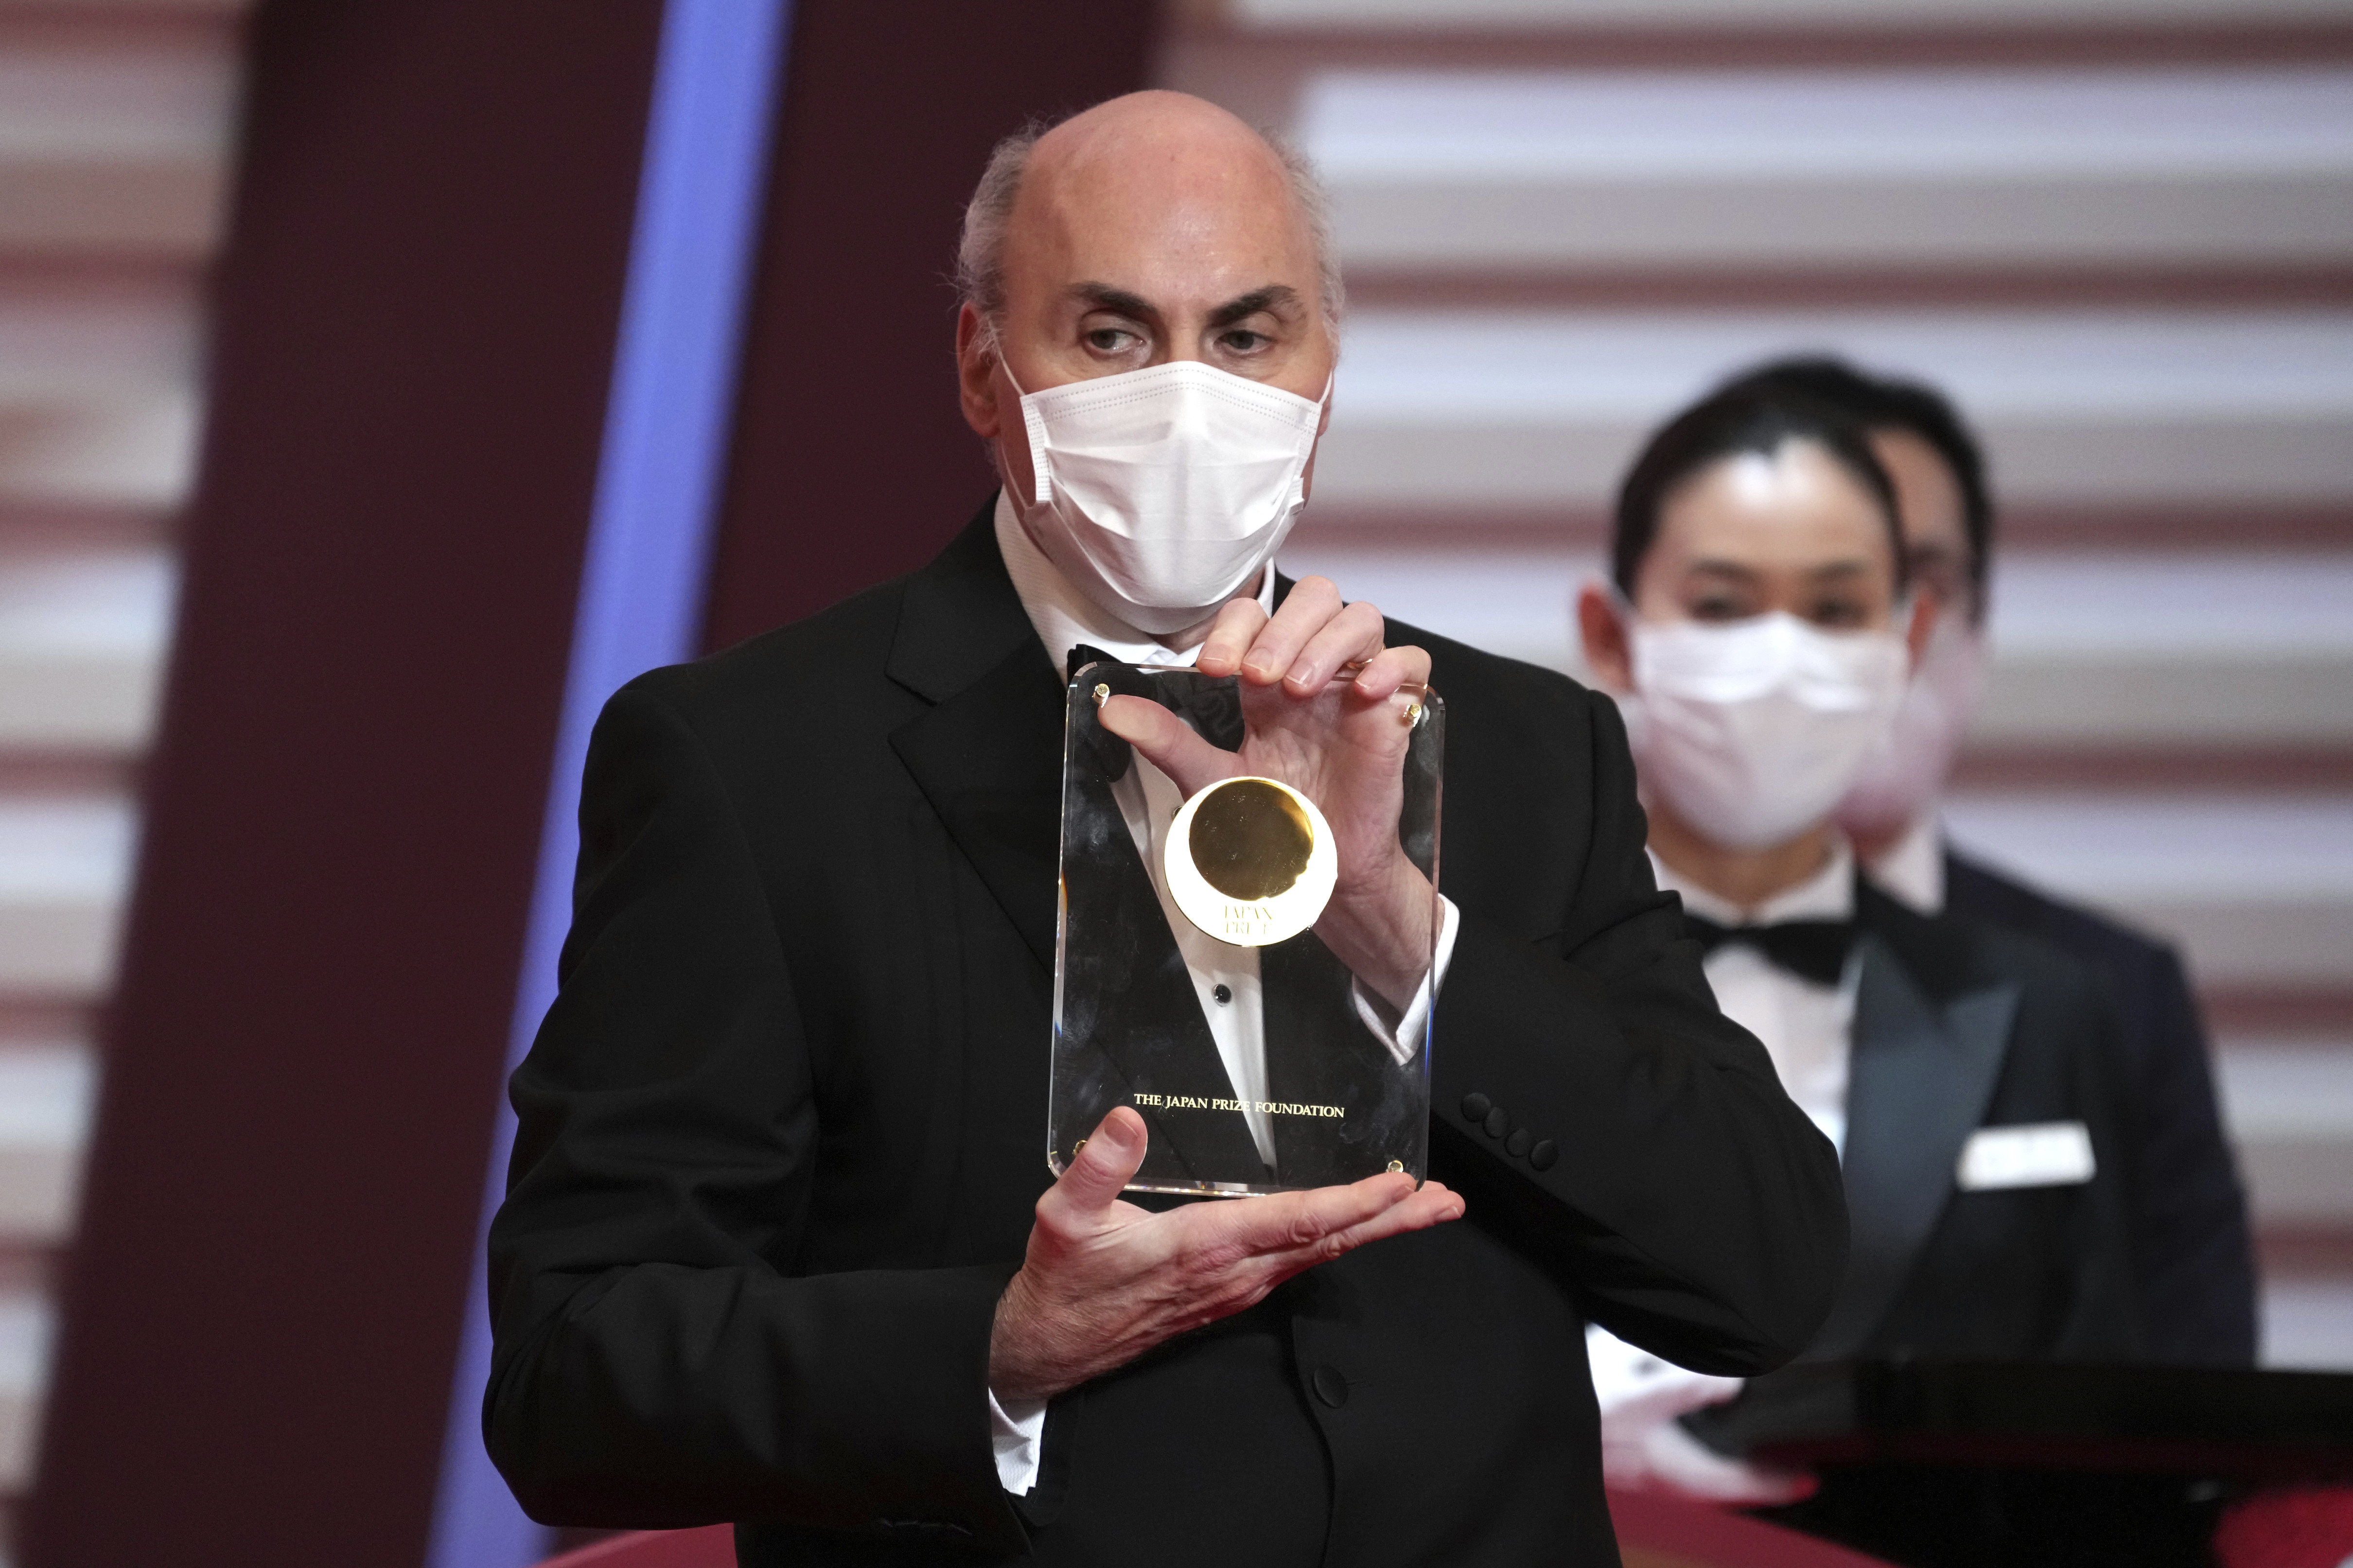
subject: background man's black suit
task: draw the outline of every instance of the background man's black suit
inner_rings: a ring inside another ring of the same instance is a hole
[[[1652,888],[1630,761],[1613,708],[1562,678],[1394,626],[1390,640],[1428,647],[1450,719],[1443,883],[1463,913],[1434,1046],[1433,1173],[1467,1195],[1469,1219],[1369,1247],[1296,1279],[1261,1305],[1066,1394],[1049,1417],[1042,1484],[1018,1510],[997,1484],[986,1415],[990,1322],[1042,1190],[1062,685],[1004,574],[986,510],[930,568],[711,660],[646,676],[613,699],[594,739],[584,792],[582,862],[560,995],[512,1089],[522,1126],[491,1252],[497,1354],[484,1414],[490,1448],[527,1508],[546,1520],[658,1526],[733,1519],[747,1563],[920,1563],[981,1552],[1068,1564],[1612,1563],[1582,1318],[1706,1371],[1753,1373],[1794,1355],[1820,1325],[1844,1258],[1844,1213],[1833,1151],[1783,1094],[1763,1049],[1715,1011],[1672,902]],[[1525,1156],[1539,1139],[1559,1151],[1541,1172]]]
[[[1949,912],[1925,917],[1863,883],[1857,903],[1861,968],[1852,1035],[1844,1161],[1853,1244],[1839,1299],[1808,1359],[1898,1354],[1987,1360],[2131,1361],[2143,1352],[2126,1214],[2137,1169],[2116,1077],[2114,1005],[2098,976],[2046,944]],[[2085,1125],[2096,1161],[2089,1182],[1961,1192],[1955,1177],[1965,1143],[1978,1130],[2071,1121]]]
[[[2147,1355],[2154,1361],[2196,1364],[2253,1365],[2257,1351],[2256,1279],[2245,1198],[2219,1116],[2205,1034],[2181,962],[2173,950],[2119,924],[2044,895],[1965,857],[1947,853],[1947,903],[1956,912],[2043,940],[2105,975],[2116,1002],[2121,1087],[2129,1106],[2135,1194],[2127,1215]]]

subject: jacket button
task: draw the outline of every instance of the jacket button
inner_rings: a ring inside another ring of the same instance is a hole
[[[1534,1140],[1531,1132],[1524,1127],[1511,1133],[1504,1145],[1507,1152],[1514,1157],[1520,1157],[1527,1152]]]
[[[1317,1366],[1312,1375],[1311,1383],[1318,1399],[1329,1407],[1336,1409],[1345,1405],[1349,1396],[1349,1384],[1345,1375],[1330,1364]]]
[[[1504,1109],[1496,1108],[1491,1110],[1484,1120],[1482,1128],[1491,1138],[1502,1139],[1510,1128],[1510,1120]]]
[[[1461,1103],[1461,1113],[1465,1120],[1473,1123],[1483,1122],[1493,1107],[1493,1102],[1487,1095],[1474,1092],[1466,1096]]]
[[[1556,1163],[1557,1156],[1557,1145],[1550,1139],[1536,1143],[1529,1152],[1528,1159],[1531,1165],[1538,1171],[1547,1170]]]

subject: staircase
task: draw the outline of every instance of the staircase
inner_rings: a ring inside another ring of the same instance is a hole
[[[2266,1277],[2266,1361],[2353,1368],[2353,3],[2326,0],[1212,0],[1181,8],[1166,40],[1160,77],[1298,139],[1331,182],[1351,310],[1314,507],[1284,560],[1430,628],[1575,672],[1570,595],[1599,567],[1610,496],[1642,434],[1725,373],[1774,353],[1825,349],[1945,385],[1988,438],[2003,515],[1991,621],[1998,661],[1948,814],[1955,837],[1989,858],[2181,942],[2215,1032],[2229,1121],[2253,1190]]]
[[[190,483],[200,405],[201,296],[206,264],[220,238],[233,125],[239,5],[231,0],[94,0],[48,5],[0,2],[0,1521],[30,1477],[51,1321],[48,1291],[73,1231],[76,1192],[96,1076],[92,1026],[106,996],[137,831],[132,796],[154,715],[172,615],[174,520]]]

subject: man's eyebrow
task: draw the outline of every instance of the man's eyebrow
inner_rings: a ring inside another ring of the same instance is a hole
[[[1814,580],[1841,579],[1869,574],[1873,569],[1872,563],[1862,561],[1847,561],[1830,563],[1809,570],[1808,575]]]
[[[1208,317],[1208,324],[1212,329],[1227,326],[1256,314],[1295,304],[1299,298],[1297,290],[1287,285],[1273,284],[1242,294],[1217,308]]]
[[[1073,285],[1068,293],[1093,309],[1108,310],[1138,321],[1149,319],[1157,314],[1149,302],[1133,292],[1098,282],[1087,281]]]
[[[1693,563],[1689,569],[1693,574],[1720,575],[1746,582],[1755,580],[1759,574],[1756,569],[1738,563],[1704,559]]]

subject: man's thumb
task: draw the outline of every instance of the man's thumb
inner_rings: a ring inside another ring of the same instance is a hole
[[[1160,703],[1132,696],[1116,696],[1106,700],[1101,710],[1102,727],[1133,745],[1143,756],[1169,775],[1187,795],[1232,772],[1232,755],[1209,743]]]
[[[1132,1109],[1124,1106],[1113,1109],[1082,1144],[1057,1184],[1065,1197],[1083,1211],[1108,1208],[1140,1168],[1148,1148],[1148,1133],[1141,1116]]]

